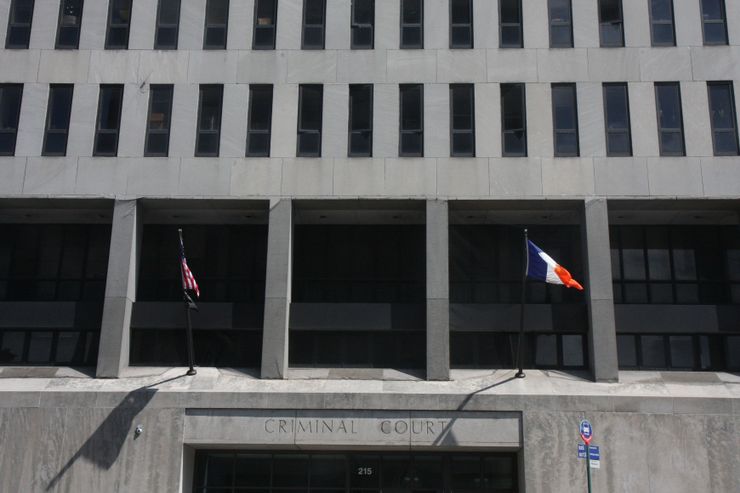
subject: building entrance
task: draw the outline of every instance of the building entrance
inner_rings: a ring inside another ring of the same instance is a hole
[[[198,450],[196,454],[193,488],[194,493],[395,493],[518,493],[518,471],[516,453],[331,453],[319,452],[311,453]]]

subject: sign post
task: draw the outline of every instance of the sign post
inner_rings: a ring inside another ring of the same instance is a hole
[[[588,493],[592,493],[590,466],[590,443],[593,437],[593,432],[592,427],[589,421],[584,419],[580,423],[579,429],[580,435],[582,439],[585,444],[585,450],[587,477]]]

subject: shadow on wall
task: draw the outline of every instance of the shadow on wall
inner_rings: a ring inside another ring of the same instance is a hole
[[[155,386],[181,378],[185,375],[175,377],[160,381],[150,385],[136,389],[127,394],[122,400],[111,412],[80,448],[67,462],[50,482],[45,491],[50,491],[55,488],[69,469],[75,464],[78,459],[83,458],[92,463],[98,468],[107,470],[111,468],[118,458],[124,443],[129,434],[134,419],[150,402],[158,390]]]

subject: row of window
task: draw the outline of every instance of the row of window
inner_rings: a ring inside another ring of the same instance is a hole
[[[733,82],[707,82],[714,155],[738,155],[739,149]],[[661,156],[685,156],[685,146],[680,87],[678,82],[654,83],[660,151]],[[626,83],[603,83],[603,96],[607,156],[632,156],[632,146],[628,87]],[[500,84],[502,156],[522,157],[527,155],[526,91],[523,83]],[[575,83],[555,83],[551,85],[554,156],[579,156],[577,92]],[[424,156],[424,84],[400,84],[399,89],[399,156]],[[317,157],[321,155],[323,107],[323,85],[302,83],[299,88],[296,156]],[[475,100],[473,84],[450,84],[450,122],[451,156],[468,157],[475,156]],[[349,89],[348,156],[372,156],[373,128],[373,84],[350,84]],[[103,84],[100,88],[93,155],[98,156],[117,156],[124,86],[119,84]],[[264,157],[270,155],[273,97],[273,86],[250,84],[246,157]],[[66,152],[74,87],[70,84],[51,84],[50,89],[42,152],[46,156],[64,156]],[[168,156],[174,85],[154,85],[150,87],[150,98],[146,125],[145,156]],[[222,118],[223,85],[200,85],[195,156],[218,156]],[[23,84],[0,84],[0,155],[14,155],[23,88]]]
[[[323,49],[325,45],[326,23],[326,0],[303,0],[301,43],[302,49]],[[400,0],[400,48],[424,48],[424,0]],[[473,48],[473,0],[449,0],[449,48]],[[374,49],[375,0],[351,0],[351,49]],[[157,5],[154,49],[177,49],[181,0],[159,0]],[[522,0],[499,0],[499,39],[501,48],[523,48],[523,19]],[[278,0],[255,0],[252,47],[256,49],[274,49],[277,28]],[[600,43],[603,47],[624,46],[624,24],[622,0],[598,0]],[[105,49],[127,49],[133,0],[109,0]],[[573,47],[573,29],[572,0],[548,0],[550,46],[554,48]],[[207,0],[206,4],[203,49],[226,49],[229,0]],[[83,0],[61,0],[56,41],[57,49],[78,49],[83,9]],[[34,0],[13,0],[11,4],[5,48],[28,48],[33,14]],[[675,46],[675,36],[673,0],[648,0],[649,6],[652,46]],[[704,44],[711,45],[728,43],[725,0],[700,0]]]

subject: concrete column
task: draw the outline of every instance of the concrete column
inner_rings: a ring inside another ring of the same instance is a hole
[[[427,380],[448,380],[450,371],[449,322],[449,262],[448,253],[449,249],[448,232],[448,201],[431,200],[426,202],[426,280],[427,374]]]
[[[110,248],[97,368],[96,377],[118,378],[129,363],[130,327],[132,308],[135,300],[142,224],[140,211],[136,200],[116,200],[114,208]]]
[[[292,201],[288,199],[281,199],[270,202],[266,275],[261,378],[281,379],[287,377],[288,361],[288,337],[291,294],[293,221],[292,216]]]
[[[582,225],[582,240],[584,248],[586,280],[585,286],[588,306],[589,338],[588,344],[590,366],[595,381],[618,381],[618,365],[611,264],[607,202],[605,198],[590,198],[585,201],[584,215]]]

